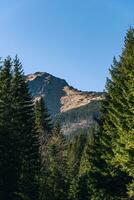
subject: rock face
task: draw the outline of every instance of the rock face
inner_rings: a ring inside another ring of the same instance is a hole
[[[89,127],[92,123],[92,116],[97,112],[98,108],[98,103],[95,103],[103,99],[103,93],[91,92],[86,92],[80,91],[68,85],[68,83],[64,80],[53,76],[53,75],[43,72],[35,72],[37,73],[27,75],[26,79],[28,83],[30,91],[34,99],[43,96],[49,111],[53,118],[60,118],[61,121],[63,126],[63,132],[67,133],[75,131],[80,128],[84,128]]]
[[[28,83],[30,91],[33,97],[35,98],[39,96],[43,96],[44,98],[49,111],[53,116],[60,112],[61,106],[61,97],[65,96],[64,87],[68,86],[67,82],[65,80],[57,78],[47,73],[43,72],[36,72],[36,73],[28,75],[27,78]]]

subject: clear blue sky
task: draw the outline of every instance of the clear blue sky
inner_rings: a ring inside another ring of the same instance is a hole
[[[79,89],[86,90],[91,90],[102,91],[104,88],[105,82],[108,75],[108,69],[112,62],[113,56],[118,56],[121,52],[123,45],[124,36],[129,26],[134,24],[134,0],[0,0],[0,56],[4,57],[8,55],[14,56],[17,53],[23,62],[25,73],[30,73],[38,71],[45,71],[62,78],[66,79],[68,83]]]

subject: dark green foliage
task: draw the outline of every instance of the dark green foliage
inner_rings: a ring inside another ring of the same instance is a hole
[[[44,101],[42,97],[41,97],[37,99],[36,98],[35,107],[35,125],[36,131],[38,134],[39,140],[40,158],[40,164],[41,164],[39,177],[40,181],[39,195],[39,199],[41,200],[45,199],[46,193],[47,195],[46,188],[45,184],[46,182],[46,178],[48,178],[49,174],[48,175],[48,170],[46,166],[46,162],[48,161],[48,146],[50,139],[52,136],[52,127],[53,127],[51,118],[49,114],[48,113],[47,107],[45,105]]]
[[[25,80],[21,65],[17,57],[13,62],[9,56],[2,64],[2,67],[0,73],[0,198],[3,200],[28,199],[31,200],[37,199],[38,193],[37,182],[36,177],[38,173],[38,139],[35,132],[34,127],[35,126],[34,121],[33,103],[30,96],[28,92],[28,88]]]
[[[42,97],[40,97],[40,98],[36,100],[35,105],[35,124],[36,132],[38,133],[40,150],[40,160],[42,164],[45,157],[43,156],[45,156],[47,140],[48,140],[52,133],[52,121],[50,115],[48,113],[47,107],[45,105],[44,101]]]
[[[34,111],[33,104],[31,97],[28,91],[28,87],[25,81],[25,78],[23,73],[21,64],[18,59],[17,56],[14,61],[14,71],[12,85],[13,89],[12,96],[13,94],[14,122],[14,130],[19,136],[19,148],[21,165],[20,178],[20,184],[19,193],[22,194],[28,198],[33,200],[37,200],[38,196],[38,185],[37,180],[39,160],[39,153],[38,148],[39,150],[38,141],[38,135],[36,134],[35,127]]]
[[[118,63],[114,57],[113,65],[110,71],[111,79],[108,79],[106,87],[106,98],[103,104],[103,108],[102,113],[99,135],[94,136],[94,144],[92,148],[92,153],[89,149],[89,156],[90,162],[92,166],[90,173],[91,179],[90,187],[93,193],[91,199],[129,199],[134,198],[134,187],[133,183],[134,179],[134,148],[133,144],[134,138],[134,115],[133,111],[134,101],[133,95],[134,95],[134,37],[134,30],[130,28],[125,39],[125,46],[122,54]]]
[[[87,135],[82,133],[78,133],[80,134],[76,135],[74,139],[70,142],[69,147],[68,153],[69,163],[70,167],[72,170],[73,175],[75,176],[75,174],[77,175],[79,173],[81,161],[83,154],[84,150],[87,140]]]
[[[49,139],[47,145],[46,154],[46,158],[47,158],[44,162],[42,173],[42,179],[41,192],[42,190],[40,197],[41,200],[59,200],[68,199],[68,190],[69,184],[68,179],[69,181],[68,174],[67,156],[66,147],[66,140],[61,131],[60,126],[59,124],[56,124],[53,130],[53,134],[52,135]]]
[[[90,168],[90,164],[88,160],[88,157],[86,153],[89,142],[91,139],[91,133],[93,132],[88,130],[86,133],[82,131],[82,132],[75,136],[71,141],[69,145],[68,154],[68,160],[70,168],[70,174],[71,178],[69,194],[69,199],[72,200],[80,200],[85,199],[85,200],[89,199],[90,195],[88,187],[89,177],[88,173]]]
[[[16,167],[16,159],[15,155],[16,153],[14,147],[14,136],[12,130],[12,117],[13,113],[12,108],[12,95],[11,86],[10,88],[12,78],[11,69],[12,65],[11,58],[9,57],[2,62],[2,67],[0,73],[0,199],[9,199],[9,200],[14,198],[14,196],[13,192],[16,191],[17,187],[17,182]]]
[[[36,128],[39,134],[44,135],[44,134],[46,135],[51,133],[52,127],[52,123],[50,115],[48,113],[47,106],[46,108],[43,98],[44,97],[40,97],[39,100],[36,100],[35,105],[35,114],[36,118],[35,122],[36,124]]]

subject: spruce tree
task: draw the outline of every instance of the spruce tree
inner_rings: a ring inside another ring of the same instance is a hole
[[[7,200],[13,200],[14,198],[14,194],[13,194],[16,190],[17,186],[16,175],[16,153],[14,147],[14,136],[12,130],[12,113],[13,115],[12,108],[12,93],[10,85],[11,87],[12,74],[11,72],[12,62],[10,57],[7,57],[2,64],[1,70],[0,73],[0,199]]]
[[[43,159],[43,153],[45,153],[46,143],[51,134],[52,130],[52,125],[53,127],[51,117],[48,112],[46,105],[45,105],[43,97],[38,97],[40,98],[36,99],[35,104],[35,124],[36,132],[37,132],[39,137],[39,141],[40,149],[41,159]]]
[[[51,136],[52,132],[52,121],[47,109],[46,105],[45,105],[43,97],[40,97],[35,100],[35,104],[34,108],[35,112],[35,128],[38,135],[39,140],[39,144],[40,162],[40,166],[39,183],[40,187],[39,188],[39,198],[40,200],[44,198],[44,184],[45,178],[46,178],[44,174],[46,174],[47,168],[45,168],[44,164],[48,158],[46,157],[48,156],[47,151],[48,142]]]
[[[43,135],[41,134],[46,134],[46,135],[51,133],[52,127],[52,121],[50,115],[49,116],[48,110],[44,102],[44,101],[43,97],[38,97],[40,98],[36,100],[35,105],[35,110],[36,122],[36,126],[37,130],[39,133],[39,134]]]
[[[111,70],[111,75],[112,79],[108,81],[107,85],[108,99],[109,104],[106,108],[108,109],[108,113],[103,126],[105,131],[109,136],[112,132],[111,144],[112,148],[112,154],[111,159],[107,161],[113,166],[120,169],[120,170],[128,175],[128,179],[126,183],[128,191],[128,198],[134,198],[134,147],[133,143],[134,139],[134,101],[134,29],[130,28],[125,38],[125,43],[123,51],[119,62],[116,62],[116,64]]]
[[[39,164],[39,150],[38,137],[35,130],[35,126],[34,109],[32,100],[28,90],[28,86],[25,80],[25,77],[22,68],[22,66],[17,56],[16,57],[13,63],[14,67],[12,85],[13,108],[13,130],[17,136],[18,140],[18,142],[17,149],[19,153],[19,157],[16,158],[19,159],[20,163],[19,170],[19,185],[18,192],[15,194],[22,199],[37,200],[38,198],[38,181],[37,176],[38,178]]]
[[[101,121],[101,126],[99,134],[99,137],[95,138],[94,147],[98,151],[89,153],[90,159],[91,157],[92,169],[90,175],[92,176],[93,180],[89,187],[97,191],[92,195],[92,199],[111,199],[124,199],[122,198],[130,199],[134,199],[134,148],[133,144],[134,138],[134,115],[133,111],[134,105],[134,47],[134,29],[130,28],[126,36],[125,41],[125,45],[121,56],[118,63],[114,57],[113,65],[110,71],[111,79],[108,79],[106,87],[106,94],[103,106]],[[101,196],[96,197],[97,193]]]
[[[130,28],[125,39],[125,47],[122,54],[121,59],[121,71],[120,69],[122,76],[123,76],[121,81],[123,86],[122,85],[122,102],[124,103],[120,103],[122,107],[123,112],[120,119],[120,128],[118,131],[118,137],[117,144],[114,148],[114,152],[116,152],[115,157],[113,160],[118,166],[120,166],[123,171],[127,172],[132,179],[128,185],[128,191],[129,197],[130,197],[134,198],[134,141],[134,90],[134,29]]]

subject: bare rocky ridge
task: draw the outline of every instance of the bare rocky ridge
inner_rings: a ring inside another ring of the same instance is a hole
[[[96,100],[100,100],[104,97],[103,96],[95,92],[85,92],[79,91],[69,86],[65,86],[63,90],[64,90],[65,94],[62,98],[61,96],[61,107],[60,111],[63,112],[65,112],[72,109],[77,108],[78,108],[85,105],[90,103],[90,102],[94,100],[98,101]]]

